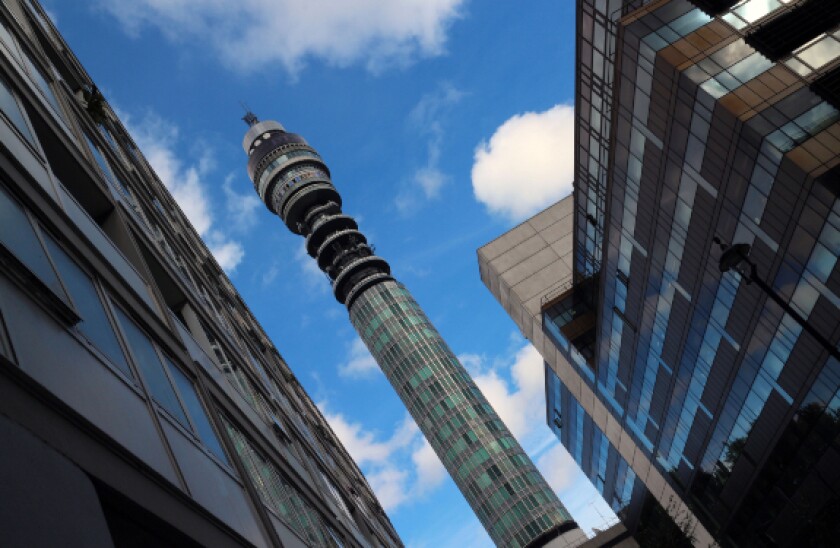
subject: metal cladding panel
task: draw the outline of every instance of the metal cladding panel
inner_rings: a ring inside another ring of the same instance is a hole
[[[701,403],[714,414],[717,409],[718,403],[721,398],[726,392],[727,382],[736,360],[737,356],[737,352],[726,340],[722,340],[710,369],[707,381],[701,399]]]
[[[700,412],[695,415],[695,418],[688,436],[683,454],[688,461],[692,463],[696,463],[700,456],[700,452],[703,447],[705,439],[712,421],[705,413]]]
[[[660,423],[663,422],[662,416],[666,407],[670,393],[670,386],[671,376],[661,367],[657,375],[650,407],[650,416]]]
[[[540,474],[407,290],[396,281],[385,281],[369,288],[354,302],[350,310],[350,319],[374,357],[495,543],[500,546],[523,546],[544,532],[572,519]]]
[[[760,462],[767,451],[771,448],[771,444],[779,431],[786,424],[785,417],[791,407],[780,394],[774,389],[768,399],[758,418],[753,425],[748,436],[744,451],[753,458],[756,462]]]
[[[670,317],[661,356],[664,361],[669,364],[676,364],[679,360],[680,349],[683,339],[682,335],[687,321],[690,317],[691,307],[691,303],[684,298],[680,293],[675,292],[673,296]]]

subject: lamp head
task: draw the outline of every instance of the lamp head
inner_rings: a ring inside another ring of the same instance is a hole
[[[736,269],[743,262],[747,260],[750,252],[751,246],[745,243],[738,244],[735,244],[725,248],[719,260],[719,270],[722,272],[726,272],[734,268]]]

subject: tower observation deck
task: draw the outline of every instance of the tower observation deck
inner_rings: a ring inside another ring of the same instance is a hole
[[[306,237],[306,250],[331,281],[335,298],[348,308],[351,322],[496,545],[508,547],[541,546],[552,540],[552,546],[573,545],[583,537],[575,522],[405,287],[395,280],[385,259],[376,256],[353,218],[342,213],[342,198],[331,182],[330,171],[318,153],[301,136],[287,132],[277,121],[259,121],[250,112],[244,119],[250,125],[242,144],[248,156],[248,172],[262,201],[293,233]]]

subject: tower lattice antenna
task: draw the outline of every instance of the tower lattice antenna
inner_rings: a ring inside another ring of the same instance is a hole
[[[240,104],[246,112],[242,119],[249,127],[253,126],[259,122],[259,120],[257,117],[244,102],[240,101]]]

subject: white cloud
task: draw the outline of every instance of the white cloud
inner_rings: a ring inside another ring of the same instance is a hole
[[[520,221],[532,215],[571,192],[574,175],[574,107],[569,105],[557,105],[544,112],[529,112],[514,116],[503,123],[488,140],[479,144],[475,151],[472,172],[472,184],[476,199],[487,207],[491,213],[500,215],[512,221]]]
[[[263,205],[250,184],[243,185],[246,191],[243,195],[233,190],[233,180],[237,177],[232,174],[227,177],[223,185],[223,189],[226,199],[226,211],[229,223],[230,229],[237,232],[244,233],[253,228],[259,219],[258,215],[262,205]]]
[[[210,250],[220,267],[227,272],[232,272],[240,263],[244,256],[244,250],[239,242],[226,239],[223,233],[214,229],[205,236],[205,240]]]
[[[517,351],[509,371],[513,386],[492,365],[482,370],[479,363],[485,361],[474,355],[463,356],[471,368],[476,384],[510,430],[519,441],[530,446],[530,441],[539,442],[532,434],[539,434],[540,441],[545,431],[544,361],[534,347],[528,344]]]
[[[309,255],[306,250],[305,241],[302,241],[295,255],[295,259],[300,269],[306,284],[310,289],[324,294],[329,286],[330,287],[329,281],[326,276],[318,267],[316,260]]]
[[[422,445],[412,453],[411,457],[417,472],[418,479],[417,486],[417,494],[422,495],[426,493],[434,491],[437,487],[443,483],[447,476],[447,471],[429,443],[424,439]]]
[[[338,372],[340,376],[353,378],[370,377],[374,375],[380,368],[361,339],[357,337],[350,346],[347,361],[338,367]]]
[[[325,403],[320,403],[320,407],[331,427],[350,454],[363,470],[380,503],[386,511],[390,512],[413,501],[421,500],[433,493],[446,479],[446,470],[423,437],[412,418],[407,415],[404,420],[396,425],[392,434],[384,440],[375,433],[365,429],[363,425],[349,420],[341,414],[327,412]]]
[[[351,2],[344,0],[242,0],[235,2],[220,0],[99,0],[100,5],[117,19],[128,33],[136,35],[146,26],[156,27],[171,41],[198,41],[202,47],[210,46],[226,66],[243,71],[253,71],[278,62],[294,77],[309,59],[320,59],[329,64],[343,67],[359,63],[375,72],[394,66],[404,66],[418,58],[444,54],[447,29],[459,17],[463,0],[358,0]]]
[[[123,112],[117,113],[140,149],[161,181],[171,194],[194,228],[204,240],[219,264],[225,271],[232,272],[245,256],[241,243],[231,239],[214,225],[209,191],[204,180],[214,168],[211,152],[205,149],[204,154],[192,163],[183,162],[176,148],[179,144],[179,128],[149,110],[138,122],[130,115]]]
[[[435,91],[425,94],[408,115],[409,128],[427,139],[427,152],[425,164],[415,170],[409,184],[400,191],[395,199],[396,208],[403,214],[413,214],[424,200],[438,199],[442,187],[448,182],[449,176],[438,168],[445,133],[442,120],[449,109],[463,99],[464,93],[447,83],[442,83]]]
[[[535,463],[538,469],[542,472],[543,476],[555,492],[561,492],[567,490],[574,482],[579,467],[563,445],[557,443],[545,452]]]
[[[280,273],[280,269],[278,263],[274,261],[261,275],[259,279],[263,289],[271,285]]]

